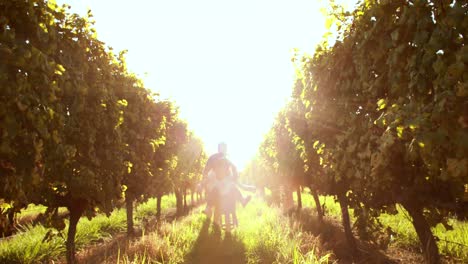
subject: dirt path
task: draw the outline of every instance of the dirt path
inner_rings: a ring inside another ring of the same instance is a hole
[[[383,250],[374,245],[372,245],[361,240],[355,235],[360,256],[354,257],[350,254],[341,222],[333,217],[325,217],[322,225],[310,208],[306,208],[299,213],[293,216],[294,220],[301,224],[304,231],[318,238],[320,242],[317,244],[325,251],[329,251],[333,252],[334,258],[340,263],[425,263],[422,255],[406,249],[394,247],[390,247],[385,250]]]
[[[111,258],[112,259],[119,250],[128,248],[131,243],[141,238],[144,232],[148,233],[156,231],[161,223],[165,223],[175,221],[185,216],[192,210],[196,208],[196,206],[190,206],[186,209],[185,213],[181,215],[177,215],[174,207],[162,213],[159,224],[155,216],[145,220],[142,227],[135,227],[135,235],[129,239],[126,232],[114,234],[110,240],[103,240],[99,243],[87,247],[77,253],[77,259],[78,263],[105,263],[107,259]],[[57,263],[65,263],[65,260],[61,260]],[[144,231],[141,229],[144,228]]]
[[[209,219],[205,219],[192,250],[187,256],[187,263],[239,263],[239,264],[247,262],[244,245],[238,237],[222,231],[218,228],[214,228],[214,232],[209,232],[211,222]]]
[[[141,230],[136,237],[129,239],[125,233],[115,234],[112,239],[89,247],[79,252],[77,257],[80,263],[117,263],[118,258],[122,262],[122,256],[126,257],[125,263],[131,263],[137,255],[146,257],[150,260],[166,263],[244,263],[250,262],[259,263],[270,263],[275,260],[278,249],[263,245],[252,251],[252,244],[248,250],[245,242],[253,238],[251,234],[246,234],[247,230],[242,228],[237,229],[231,234],[214,227],[209,219],[202,215],[200,207],[195,207],[188,216],[176,217],[175,210],[168,211],[163,217],[162,225],[149,223],[145,228],[147,235],[141,236]],[[324,223],[320,224],[314,213],[311,209],[307,208],[298,213],[288,216],[281,216],[281,213],[275,213],[282,224],[279,230],[288,229],[292,230],[290,236],[296,236],[300,233],[301,240],[299,247],[303,254],[313,251],[318,257],[330,254],[329,263],[423,263],[422,255],[410,250],[392,246],[385,251],[358,239],[359,257],[353,257],[349,252],[341,224],[337,219],[326,217]],[[259,221],[261,215],[273,209],[262,202],[260,207],[244,213],[241,225],[249,225]],[[172,234],[174,224],[187,228],[188,232]],[[270,232],[267,225],[257,227],[259,234]],[[187,233],[193,238],[185,240],[181,237],[181,242],[177,243],[178,238],[173,236],[183,236]],[[166,239],[174,239],[163,247],[158,241]],[[173,253],[180,249],[182,253]],[[262,243],[258,239],[256,243]],[[176,260],[170,258],[176,256]],[[141,263],[140,260],[134,263]]]

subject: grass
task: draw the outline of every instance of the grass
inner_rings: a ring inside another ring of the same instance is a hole
[[[307,243],[313,240],[312,236],[302,231],[299,225],[290,224],[289,218],[283,215],[278,208],[269,207],[262,201],[254,200],[245,208],[239,208],[238,215],[240,226],[231,233],[224,232],[212,225],[205,215],[201,213],[201,207],[182,220],[164,224],[158,232],[153,232],[134,242],[126,248],[120,248],[114,257],[107,259],[105,263],[251,263],[329,263],[331,254],[327,252],[320,254],[313,243]]]
[[[17,218],[20,222],[21,220],[22,219],[27,219],[35,217],[42,213],[43,213],[46,211],[47,207],[42,205],[37,205],[31,204],[26,207],[27,208],[22,209],[20,213],[17,216]],[[68,213],[68,210],[64,207],[60,207],[59,210],[59,214],[64,214]]]
[[[47,207],[42,205],[29,204],[26,208],[22,209],[18,216],[19,217],[26,217],[30,215],[36,215],[42,213],[44,213]]]
[[[143,229],[143,235],[137,239],[119,244],[102,254],[101,259],[108,263],[277,263],[332,263],[336,257],[331,251],[327,251],[322,243],[330,244],[332,241],[321,241],[325,235],[311,234],[296,218],[287,216],[278,208],[269,206],[261,200],[254,198],[246,208],[239,208],[238,215],[240,226],[230,234],[214,227],[205,215],[201,213],[201,207],[195,209],[188,216],[169,222],[163,222],[156,231],[149,233]],[[0,243],[0,263],[35,263],[61,259],[64,255],[64,237],[57,235],[45,242],[41,242],[48,230],[40,225],[28,225],[14,237]],[[126,229],[126,212],[122,209],[117,209],[109,217],[99,215],[90,220],[84,218],[80,220],[76,240],[77,248],[82,249],[97,242],[116,240],[113,235]],[[460,262],[468,263],[468,250],[459,244],[468,244],[468,223],[451,220],[454,230],[448,232],[441,224],[432,229],[434,234],[440,238],[439,245],[440,252]],[[397,233],[390,244],[394,248],[419,248],[419,242],[407,213],[399,206],[399,215],[383,215],[379,218],[383,224],[390,227]],[[138,205],[135,210],[135,224],[140,225],[146,218],[155,214],[156,202],[154,198]],[[321,203],[325,205],[327,215],[339,220],[341,215],[340,205],[330,197],[320,197]],[[175,196],[163,198],[162,210],[175,207]],[[303,194],[303,207],[315,208],[311,195]],[[331,235],[328,239],[335,239]]]
[[[52,239],[48,242],[44,243],[41,242],[47,233],[47,229],[41,225],[33,226],[30,225],[26,227],[27,231],[18,233],[17,235],[9,240],[0,242],[0,263],[26,263],[24,264],[35,263],[49,259],[56,258],[63,253],[63,240],[57,236]]]
[[[440,224],[432,228],[433,234],[439,239],[438,244],[439,250],[441,254],[457,258],[463,262],[468,264],[468,223],[450,218],[449,223],[453,226],[453,230],[446,230],[444,226]],[[391,227],[393,231],[397,233],[393,243],[403,247],[411,247],[419,250],[419,240],[406,210],[399,206],[398,207],[398,215],[392,215],[384,214],[379,218],[383,225]]]
[[[48,229],[39,224],[34,226],[30,224],[22,227],[22,231],[19,232],[13,237],[0,241],[0,263],[31,263],[44,262],[64,256],[65,249],[66,231],[68,227],[68,223],[62,234],[52,229]],[[126,213],[124,209],[115,209],[109,217],[100,214],[90,220],[84,217],[79,220],[75,241],[77,249],[81,249],[84,247],[97,242],[101,242],[112,237],[112,234],[126,230]],[[138,205],[135,209],[135,223],[138,225],[144,217],[155,215],[156,211],[156,199],[150,199],[146,202]],[[169,196],[162,199],[162,211],[175,206],[175,197]],[[33,210],[27,211],[27,213],[41,211],[46,208],[39,206],[32,206]],[[49,230],[55,235],[45,242],[43,240]]]
[[[433,234],[439,238],[438,245],[440,253],[447,256],[453,257],[462,262],[468,263],[468,222],[460,221],[451,218],[448,223],[453,226],[454,230],[446,230],[444,226],[440,224],[432,228]],[[412,224],[411,219],[405,209],[400,206],[397,206],[398,214],[394,215],[382,214],[379,219],[385,227],[390,227],[397,235],[392,238],[391,244],[398,247],[410,248],[419,251],[419,240]],[[322,204],[325,203],[326,210],[326,214],[332,216],[337,219],[341,219],[341,210],[339,204],[331,197],[325,197],[321,196],[320,200]],[[303,203],[303,207],[311,207],[315,208],[315,204],[311,195],[309,194],[302,194]],[[350,215],[353,222],[355,219],[350,209]]]
[[[141,219],[148,216],[157,214],[156,213],[156,198],[152,198],[150,199],[144,203],[139,204],[136,209],[135,214],[136,219]],[[176,200],[174,195],[170,195],[172,196],[166,196],[162,197],[161,210],[165,210],[171,208],[175,208],[176,206]]]
[[[329,254],[328,252],[321,257],[317,257],[315,244],[308,244],[304,242],[314,239],[302,230],[300,226],[295,223],[291,223],[287,217],[283,215],[279,208],[265,206],[263,202],[255,202],[244,210],[241,210],[239,214],[240,219],[244,220],[238,230],[240,237],[245,244],[248,263],[323,263],[328,262]]]

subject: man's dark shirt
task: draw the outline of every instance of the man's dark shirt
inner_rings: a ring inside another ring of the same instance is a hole
[[[215,172],[216,176],[218,179],[223,178],[229,175],[230,170],[232,170],[232,175],[234,180],[237,180],[238,176],[237,168],[227,159],[223,153],[219,152],[220,153],[213,154],[208,160],[204,169],[203,174],[205,178],[210,170],[212,170]]]

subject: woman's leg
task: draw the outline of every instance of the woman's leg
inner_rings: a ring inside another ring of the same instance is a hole
[[[226,211],[224,215],[225,217],[225,228],[226,232],[230,232],[231,231],[231,227],[230,214]]]
[[[231,189],[231,193],[234,198],[234,200],[240,203],[245,207],[247,205],[251,198],[251,196],[249,195],[244,198],[242,195],[242,194],[237,186],[233,185]]]
[[[238,220],[235,208],[232,212],[232,217],[233,225],[234,227],[238,227]]]

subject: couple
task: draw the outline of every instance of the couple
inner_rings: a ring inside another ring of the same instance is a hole
[[[236,212],[236,202],[241,203],[244,207],[250,200],[252,196],[243,197],[238,188],[238,175],[237,168],[226,158],[227,150],[227,145],[224,143],[218,143],[218,152],[209,158],[203,172],[203,177],[202,184],[206,191],[206,196],[207,204],[205,212],[210,219],[214,208],[214,223],[220,226],[223,214],[226,230],[227,231],[231,231],[231,226],[238,226],[238,222]]]

